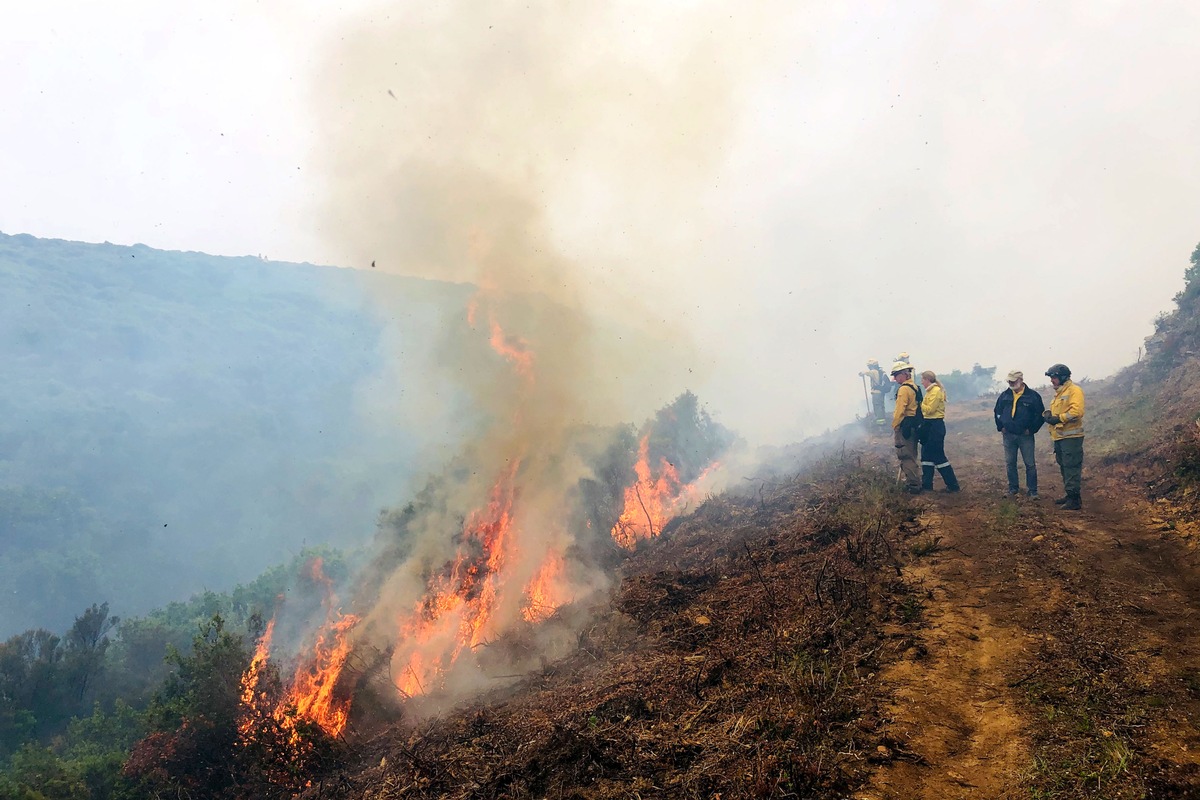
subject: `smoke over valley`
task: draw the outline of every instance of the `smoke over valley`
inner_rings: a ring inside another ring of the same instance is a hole
[[[740,18],[732,30],[714,10],[671,15],[671,37],[645,35],[666,20],[632,8],[495,6],[482,16],[473,3],[406,8],[347,28],[321,71],[319,159],[329,201],[317,207],[322,233],[350,263],[475,286],[470,303],[429,336],[434,344],[425,373],[399,376],[409,397],[435,386],[406,424],[453,432],[466,443],[403,523],[405,558],[384,545],[391,571],[372,580],[379,597],[359,598],[363,619],[349,638],[391,656],[389,674],[403,698],[447,687],[451,664],[510,629],[549,616],[568,601],[582,603],[608,583],[593,533],[634,544],[614,527],[624,508],[584,509],[580,487],[615,478],[596,475],[598,450],[612,449],[620,423],[644,418],[703,376],[687,326],[678,324],[681,302],[660,279],[624,281],[628,274],[686,276],[684,265],[699,263],[702,231],[717,224],[704,198],[727,156],[739,85],[749,75],[752,51],[770,41],[766,20]],[[641,431],[644,476],[633,471],[639,445],[627,436],[618,500],[631,487],[649,522],[644,537],[663,524],[645,504],[672,503],[719,455],[713,442],[700,442],[709,459],[694,464],[696,454],[664,450],[650,425]],[[689,400],[674,407],[704,437],[719,428]],[[386,319],[391,298],[380,295],[377,308]]]
[[[966,785],[990,797],[1104,784],[1112,796],[1192,796],[1199,707],[1189,622],[1196,609],[1200,426],[1195,424],[1200,305],[1200,78],[1194,67],[1200,8],[1194,2],[908,3],[665,0],[661,2],[237,2],[176,6],[129,0],[111,6],[22,4],[0,25],[0,153],[0,321],[0,770],[0,796],[405,797],[828,797],[953,794]],[[909,360],[932,405],[892,427],[890,363]]]

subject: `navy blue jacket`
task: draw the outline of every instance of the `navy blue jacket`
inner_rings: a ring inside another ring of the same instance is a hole
[[[994,410],[997,430],[1015,435],[1036,434],[1045,422],[1042,416],[1044,405],[1041,395],[1027,384],[1025,390],[1017,401],[1016,414],[1013,413],[1013,392],[1010,387],[1000,394]]]

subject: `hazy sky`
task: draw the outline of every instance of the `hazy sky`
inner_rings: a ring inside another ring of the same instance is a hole
[[[1157,312],[1167,309],[1200,234],[1200,74],[1196,66],[1200,5],[1194,2],[696,3],[533,4],[479,3],[478,14],[442,19],[425,4],[204,2],[10,3],[0,27],[0,231],[363,267],[369,255],[395,271],[431,274],[428,268],[379,251],[387,239],[365,234],[357,246],[342,228],[355,208],[330,213],[331,171],[356,130],[372,130],[361,159],[382,159],[394,124],[398,153],[418,154],[417,137],[450,136],[479,168],[504,162],[527,170],[559,250],[576,260],[585,298],[635,298],[639,314],[682,332],[675,367],[723,421],[757,439],[785,440],[841,422],[862,408],[861,362],[909,349],[918,368],[968,368],[976,361],[1035,374],[1062,360],[1083,376],[1101,377],[1132,361]],[[462,126],[447,126],[444,104],[474,102]],[[409,47],[387,70],[388,46]],[[443,106],[428,99],[444,84]]]

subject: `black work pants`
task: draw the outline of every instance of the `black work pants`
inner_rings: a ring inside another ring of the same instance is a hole
[[[921,462],[922,466],[928,466],[939,469],[950,465],[944,451],[944,443],[946,432],[944,419],[925,419],[920,430]]]

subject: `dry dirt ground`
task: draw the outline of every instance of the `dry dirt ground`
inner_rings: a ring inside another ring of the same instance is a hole
[[[1041,499],[1007,498],[1002,446],[991,422],[990,403],[978,402],[948,422],[947,452],[965,489],[959,494],[927,493],[919,498],[921,531],[909,539],[905,575],[924,600],[923,621],[911,649],[880,674],[885,738],[902,742],[915,757],[885,760],[854,796],[860,800],[916,798],[1200,797],[1200,641],[1195,634],[1200,605],[1200,562],[1186,526],[1139,498],[1137,488],[1085,457],[1083,512],[1064,512],[1052,502],[1063,490],[1047,432],[1037,436]]]

